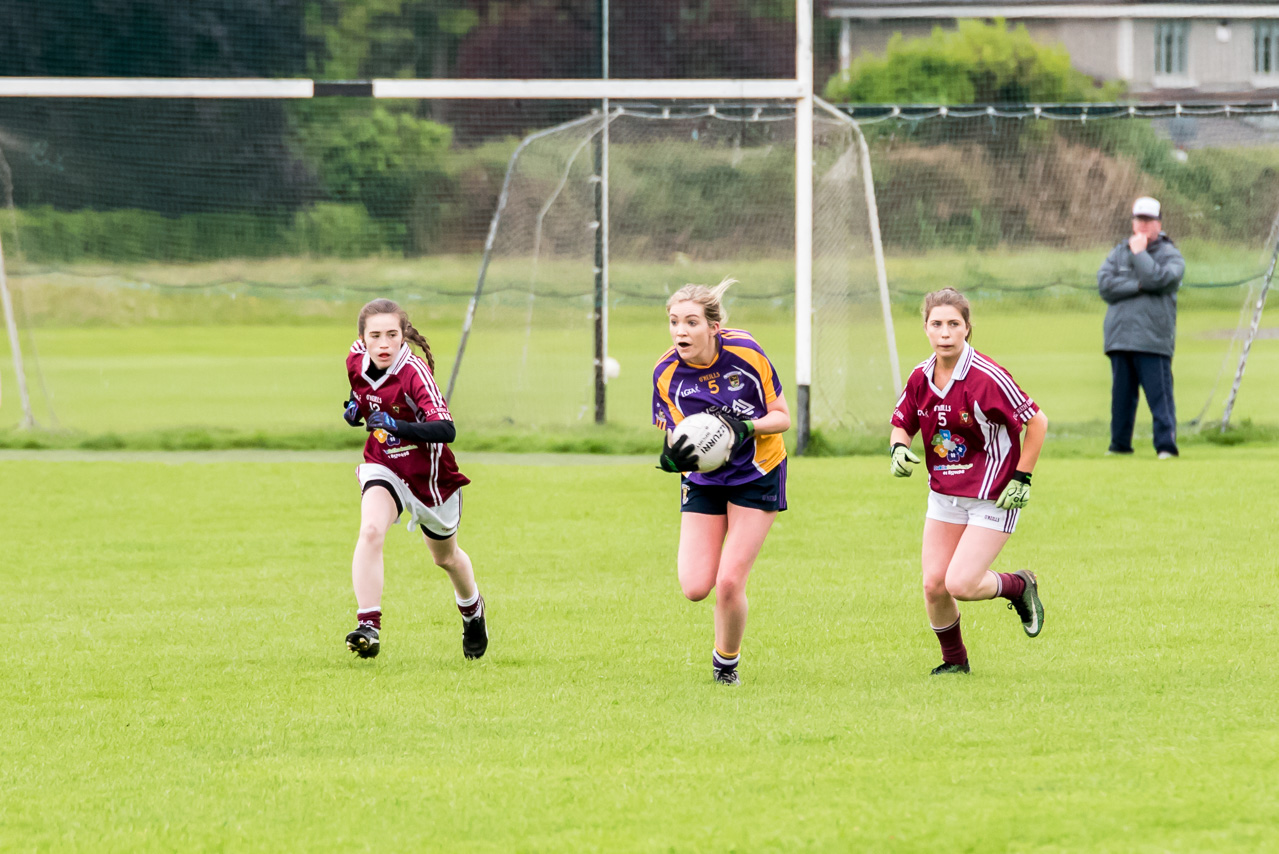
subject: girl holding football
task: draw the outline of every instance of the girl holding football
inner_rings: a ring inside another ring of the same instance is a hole
[[[786,452],[781,435],[791,424],[780,380],[762,348],[747,331],[724,328],[723,294],[735,281],[727,278],[717,286],[685,285],[667,301],[669,329],[673,344],[654,369],[654,423],[667,433],[658,468],[683,474],[681,488],[681,528],[678,555],[678,578],[685,597],[698,602],[716,590],[713,676],[718,684],[739,685],[738,667],[748,608],[744,585],[777,513],[786,509]],[[733,449],[725,465],[711,472],[697,472],[697,454],[683,435],[672,444],[671,432],[686,416],[704,411],[718,416],[732,432]]]
[[[892,414],[891,473],[898,477],[909,477],[920,459],[909,450],[913,435],[922,430],[930,484],[922,547],[923,588],[929,621],[941,645],[943,661],[931,674],[970,673],[967,652],[962,640],[958,602],[1007,598],[1030,638],[1040,635],[1044,613],[1033,572],[999,573],[989,569],[1016,527],[1019,510],[1029,502],[1031,475],[1046,437],[1047,418],[1004,369],[971,347],[970,303],[957,290],[946,288],[926,295],[923,306],[924,327],[934,355],[914,368]]]
[[[479,659],[487,649],[485,602],[477,589],[470,557],[456,544],[462,504],[461,487],[470,482],[458,469],[449,446],[457,434],[448,407],[433,378],[434,361],[428,342],[411,324],[404,310],[387,298],[366,303],[357,317],[358,337],[345,360],[352,394],[344,405],[344,419],[353,427],[365,426],[369,433],[357,477],[362,490],[360,531],[351,565],[359,625],[346,636],[347,647],[362,658],[374,658],[380,650],[381,599],[383,590],[383,547],[386,531],[407,511],[409,531],[419,526],[435,563],[449,575],[463,620],[463,649],[466,659]],[[411,352],[410,342],[421,348],[424,359]]]

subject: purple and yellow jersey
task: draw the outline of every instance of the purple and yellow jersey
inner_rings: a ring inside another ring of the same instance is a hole
[[[723,328],[717,337],[718,357],[708,366],[698,366],[684,362],[672,346],[654,368],[654,424],[668,431],[689,415],[704,411],[712,406],[725,406],[743,421],[765,416],[768,407],[782,392],[782,386],[771,363],[760,346],[747,331]],[[709,473],[689,473],[688,478],[695,483],[705,485],[736,486],[755,480],[777,467],[787,457],[781,434],[751,437],[735,450],[724,467]]]

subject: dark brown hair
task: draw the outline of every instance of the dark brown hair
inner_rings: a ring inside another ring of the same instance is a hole
[[[401,332],[406,341],[416,345],[421,349],[432,373],[435,367],[432,352],[428,342],[424,336],[413,327],[405,311],[395,301],[388,299],[375,299],[362,307],[358,316],[357,325],[358,336],[362,341],[367,319],[372,316],[380,314],[389,314],[394,315],[398,318]]]
[[[930,293],[925,296],[923,304],[923,318],[926,326],[930,314],[933,309],[940,306],[951,306],[957,309],[968,328],[968,332],[965,338],[966,342],[971,338],[972,330],[969,301],[956,289],[947,287]]]

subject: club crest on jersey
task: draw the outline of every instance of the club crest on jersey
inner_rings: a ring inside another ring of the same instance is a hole
[[[744,386],[741,373],[740,371],[734,371],[724,375],[729,391],[740,391]]]
[[[659,408],[656,413],[656,426],[663,430],[667,430],[667,421],[664,411],[663,413]]]
[[[967,411],[961,411],[959,414],[960,422],[966,425],[971,423],[971,414]]]
[[[935,453],[950,463],[955,463],[962,459],[966,453],[966,445],[962,437],[951,433],[951,431],[942,429],[932,438],[932,443]]]

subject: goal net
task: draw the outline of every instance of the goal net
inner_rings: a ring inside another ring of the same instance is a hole
[[[864,131],[870,149],[891,292],[901,318],[897,328],[905,366],[928,354],[917,313],[924,294],[941,286],[956,286],[972,300],[975,346],[1015,365],[1017,378],[1044,406],[1056,431],[1068,434],[1105,434],[1109,416],[1110,366],[1103,354],[1102,322],[1107,307],[1098,295],[1096,274],[1108,252],[1131,234],[1130,216],[1133,199],[1148,194],[1163,202],[1163,227],[1188,263],[1178,298],[1177,344],[1173,365],[1179,421],[1185,430],[1219,422],[1251,326],[1256,326],[1247,379],[1241,386],[1232,419],[1279,423],[1279,376],[1273,319],[1255,310],[1275,250],[1279,197],[1279,115],[1273,106],[1072,106],[1005,110],[990,108],[849,108]],[[1150,414],[1142,411],[1137,432],[1150,436]]]
[[[753,331],[790,387],[795,357],[795,109],[785,104],[660,105],[626,104],[527,137],[512,158],[475,295],[474,314],[455,378],[454,397],[460,410],[484,413],[490,426],[560,427],[592,423],[597,412],[594,361],[598,336],[606,342],[608,420],[642,424],[651,416],[652,366],[670,345],[664,305],[668,297],[686,283],[714,284],[727,276],[739,280],[727,295],[728,325]],[[817,430],[874,429],[892,403],[897,388],[873,258],[862,162],[854,124],[839,116],[819,115],[814,121],[813,327],[812,427]],[[600,236],[607,239],[607,283],[595,279]]]

